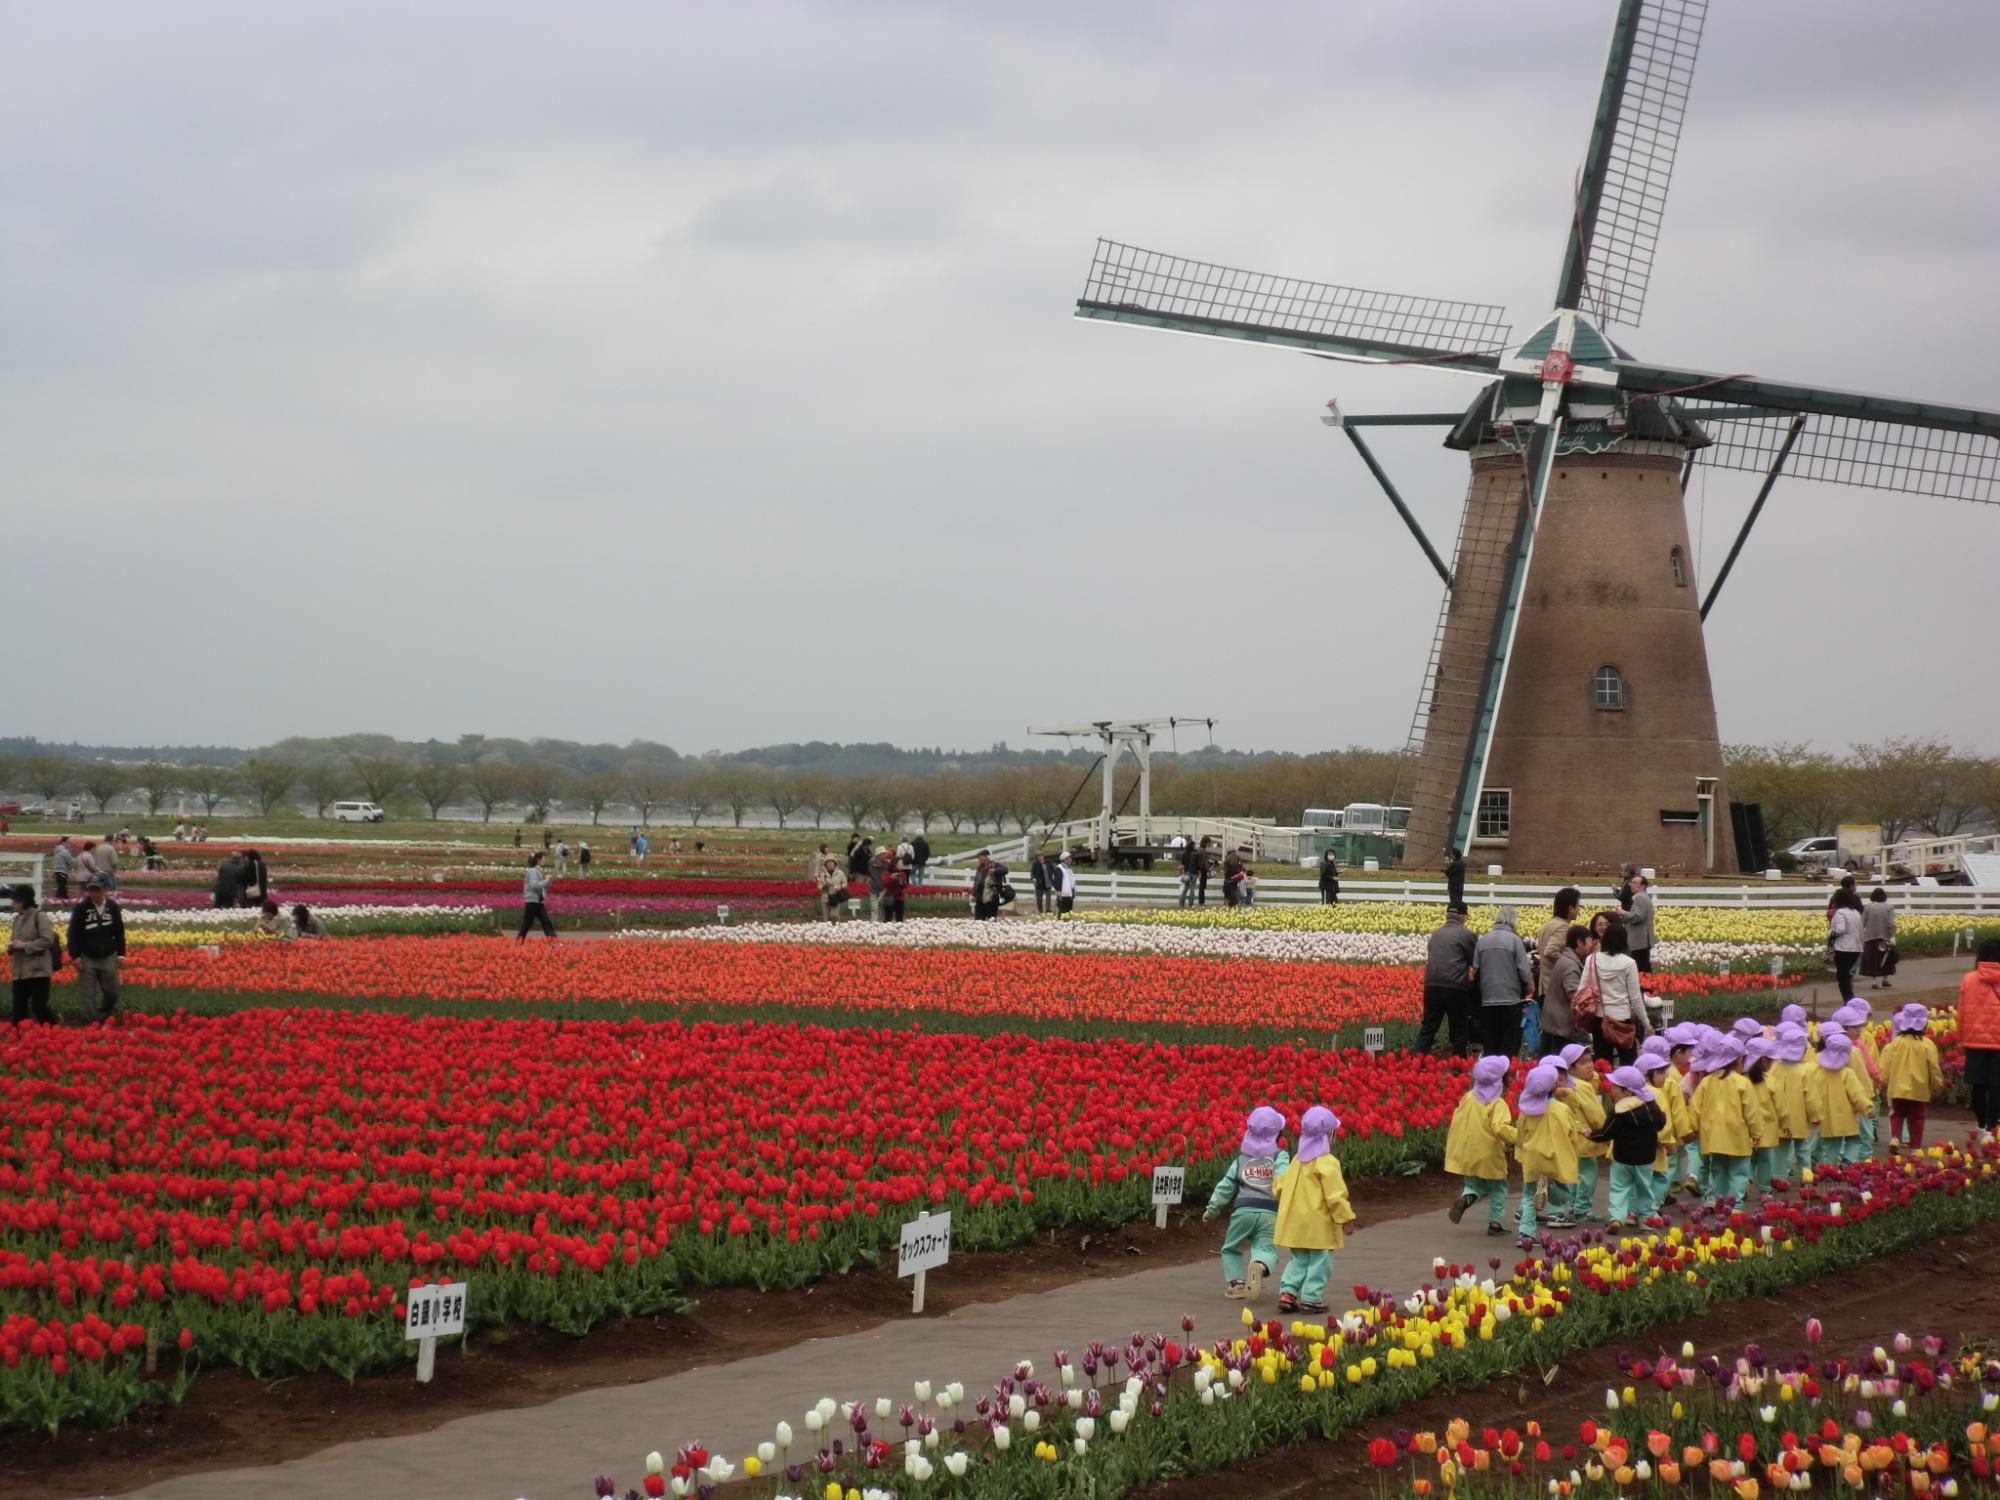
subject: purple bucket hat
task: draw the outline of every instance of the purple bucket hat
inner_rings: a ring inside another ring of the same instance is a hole
[[[1617,1068],[1609,1075],[1608,1082],[1644,1099],[1650,1101],[1656,1097],[1639,1067],[1627,1065]]]
[[[1696,1022],[1681,1022],[1667,1028],[1664,1035],[1670,1047],[1676,1049],[1685,1047],[1692,1048],[1700,1039],[1704,1029]]]
[[[1796,1003],[1791,1003],[1783,1007],[1780,1014],[1780,1024],[1790,1023],[1803,1026],[1808,1018],[1804,1007]]]
[[[1588,1055],[1589,1049],[1580,1044],[1571,1043],[1561,1048],[1558,1054],[1549,1060],[1557,1062],[1560,1068],[1566,1071],[1573,1071]]]
[[[1262,1105],[1251,1112],[1241,1146],[1243,1153],[1255,1156],[1270,1155],[1275,1151],[1279,1137],[1284,1129],[1285,1121],[1283,1114],[1272,1106]]]
[[[1474,1065],[1472,1071],[1472,1092],[1481,1104],[1489,1104],[1500,1097],[1504,1092],[1510,1064],[1508,1059],[1498,1056],[1482,1056]]]
[[[1545,1060],[1529,1071],[1519,1095],[1518,1106],[1523,1115],[1538,1116],[1546,1114],[1552,1095],[1562,1085],[1559,1071]]]
[[[1777,1044],[1771,1039],[1760,1035],[1749,1039],[1745,1045],[1745,1060],[1749,1065],[1760,1061],[1769,1061],[1777,1058]]]
[[[1764,1035],[1763,1024],[1749,1017],[1740,1017],[1732,1024],[1731,1033],[1746,1042]]]
[[[1897,1033],[1910,1033],[1921,1034],[1927,1030],[1930,1014],[1928,1007],[1920,1002],[1911,1002],[1900,1007],[1894,1014],[1894,1028]]]
[[[1838,1071],[1845,1068],[1850,1060],[1853,1048],[1851,1041],[1842,1033],[1836,1031],[1824,1038],[1822,1048],[1819,1054],[1819,1066],[1830,1071]]]
[[[1309,1162],[1319,1157],[1329,1154],[1331,1137],[1339,1129],[1340,1120],[1329,1108],[1317,1105],[1307,1110],[1302,1120],[1296,1161]]]
[[[1797,1063],[1803,1059],[1808,1045],[1808,1037],[1804,1024],[1792,1022],[1782,1022],[1777,1029],[1774,1045],[1776,1055],[1780,1060],[1790,1063]]]

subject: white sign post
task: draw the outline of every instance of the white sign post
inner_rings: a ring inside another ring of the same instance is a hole
[[[933,1215],[923,1209],[917,1219],[904,1223],[901,1231],[898,1265],[898,1277],[914,1276],[912,1312],[919,1315],[924,1309],[927,1270],[948,1264],[951,1232],[951,1216],[949,1212]]]
[[[438,1338],[465,1334],[468,1283],[461,1282],[428,1286],[410,1291],[406,1298],[405,1339],[419,1341],[417,1376],[418,1383],[429,1383],[434,1376],[436,1346]]]
[[[1171,1166],[1157,1166],[1152,1173],[1151,1190],[1157,1228],[1164,1229],[1167,1223],[1168,1207],[1179,1205],[1183,1200],[1185,1181],[1185,1166]]]
[[[1364,1027],[1364,1050],[1373,1053],[1379,1053],[1385,1050],[1386,1042],[1386,1029],[1381,1026]]]
[[[1770,973],[1773,978],[1780,977],[1784,971],[1784,963],[1783,956],[1779,954],[1773,954],[1770,960]]]

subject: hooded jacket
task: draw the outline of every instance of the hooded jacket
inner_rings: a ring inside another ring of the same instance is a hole
[[[1968,1049],[2000,1049],[2000,962],[1987,961],[1978,963],[1961,981],[1958,1005],[1958,1024],[1961,1045]]]
[[[1450,1174],[1487,1180],[1502,1180],[1508,1176],[1507,1147],[1515,1143],[1517,1134],[1512,1114],[1504,1097],[1499,1097],[1483,1102],[1469,1089],[1457,1107],[1447,1134],[1445,1169]]]
[[[1273,1185],[1279,1206],[1274,1235],[1277,1245],[1292,1250],[1338,1250],[1344,1246],[1344,1226],[1355,1219],[1339,1160],[1330,1149],[1330,1135],[1339,1126],[1336,1118],[1321,1106],[1307,1111],[1301,1125],[1299,1153]]]
[[[1892,1100],[1930,1101],[1942,1090],[1944,1082],[1938,1050],[1935,1043],[1922,1033],[1904,1032],[1895,1036],[1883,1051],[1881,1062],[1887,1095]]]

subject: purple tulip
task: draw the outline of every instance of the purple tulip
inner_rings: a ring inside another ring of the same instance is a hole
[[[601,1500],[605,1500],[616,1495],[616,1487],[615,1482],[610,1476],[601,1474],[596,1476],[594,1488],[595,1495]]]

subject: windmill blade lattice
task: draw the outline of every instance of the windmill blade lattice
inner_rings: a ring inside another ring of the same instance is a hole
[[[1642,316],[1703,29],[1707,0],[1643,0],[1636,20],[1632,47],[1587,238],[1585,301],[1602,320],[1637,327]]]
[[[1405,360],[1489,369],[1512,338],[1504,307],[1340,286],[1202,262],[1099,239],[1077,314],[1082,317],[1146,323],[1179,331],[1284,344],[1344,358],[1375,361]]]
[[[1809,417],[1783,467],[1788,477],[1980,503],[2000,504],[2000,439],[1987,434],[1876,421],[1817,412]],[[1783,444],[1794,412],[1690,399],[1681,403],[1686,413],[1700,423],[1711,443],[1697,454],[1697,463],[1716,469],[1765,473]]]

